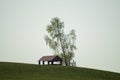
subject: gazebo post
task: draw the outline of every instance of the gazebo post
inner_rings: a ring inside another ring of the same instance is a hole
[[[60,65],[62,65],[62,61],[60,61]]]
[[[48,66],[50,64],[48,60]]]
[[[51,65],[53,65],[53,61],[51,61]]]
[[[44,62],[43,60],[43,64],[44,66]]]
[[[41,65],[41,61],[38,61],[39,65]]]

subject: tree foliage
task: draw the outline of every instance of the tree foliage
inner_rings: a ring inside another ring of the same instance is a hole
[[[68,66],[70,65],[70,62],[74,56],[74,51],[76,48],[75,43],[76,37],[75,30],[71,30],[69,34],[65,34],[64,31],[64,23],[60,21],[61,20],[57,17],[56,17],[51,20],[49,26],[48,24],[46,31],[47,29],[48,35],[45,36],[45,40],[47,45],[49,45],[49,47],[55,51],[58,55],[60,55],[63,60],[63,61],[67,67]]]

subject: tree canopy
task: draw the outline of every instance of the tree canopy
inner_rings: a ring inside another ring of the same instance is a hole
[[[73,59],[74,55],[74,51],[76,48],[75,43],[76,37],[75,30],[72,29],[69,33],[70,34],[65,34],[64,29],[64,22],[61,22],[59,18],[57,17],[56,17],[51,20],[49,26],[48,24],[46,31],[47,29],[48,35],[45,36],[45,40],[47,45],[50,45],[48,46],[52,49],[62,58],[65,65],[68,66],[70,65],[70,61]]]

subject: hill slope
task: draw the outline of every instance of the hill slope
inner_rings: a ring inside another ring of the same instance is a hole
[[[0,63],[0,80],[120,80],[120,75],[119,73],[115,73],[104,71],[89,69],[84,68],[72,67],[55,66],[43,66],[28,64],[13,63],[1,62]]]

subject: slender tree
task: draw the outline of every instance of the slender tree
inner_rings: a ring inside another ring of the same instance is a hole
[[[76,49],[75,42],[76,39],[75,30],[71,30],[69,34],[65,34],[64,31],[64,23],[60,21],[60,19],[56,17],[54,18],[50,21],[50,25],[48,25],[46,31],[47,29],[48,35],[45,36],[45,40],[47,45],[49,45],[49,47],[53,49],[63,60],[63,61],[67,67],[68,66],[70,65],[70,62],[74,56],[74,50]]]

